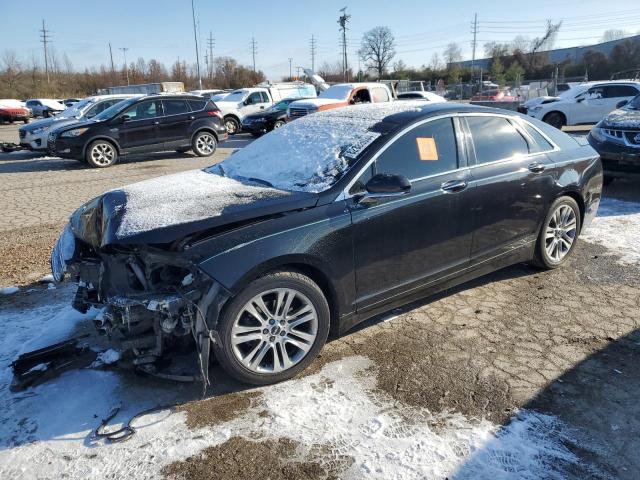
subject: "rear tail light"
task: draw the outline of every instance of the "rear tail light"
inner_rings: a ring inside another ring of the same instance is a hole
[[[215,116],[221,119],[223,119],[223,117],[222,113],[218,110],[210,110],[212,111],[207,111],[208,116]]]

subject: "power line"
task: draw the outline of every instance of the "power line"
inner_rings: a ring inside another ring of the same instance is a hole
[[[313,34],[312,33],[310,44],[311,61],[312,71],[315,71],[315,58],[317,50],[317,44],[316,39],[315,39]]]
[[[254,37],[252,37],[251,44],[252,55],[253,63],[253,71],[256,72],[256,61],[255,59],[257,51],[257,42],[256,42]]]
[[[347,47],[347,40],[346,36],[347,24],[351,17],[351,15],[347,15],[346,12],[347,7],[345,7],[339,11],[343,13],[339,18],[338,23],[342,32],[342,41],[343,53],[342,51],[343,59],[343,67],[344,81],[347,82],[348,80],[348,70]]]
[[[124,57],[124,67],[126,74],[127,85],[129,85],[130,84],[128,68],[126,57],[126,51],[130,50],[129,49],[128,47],[119,47],[119,51],[120,49],[123,53]]]
[[[48,85],[50,82],[49,70],[48,61],[48,44],[50,41],[49,29],[48,31],[45,26],[45,21],[43,18],[42,23],[42,28],[40,31],[40,40],[43,44],[44,51],[45,69],[47,81]]]

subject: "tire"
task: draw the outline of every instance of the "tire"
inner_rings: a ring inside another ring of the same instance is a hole
[[[216,138],[214,134],[210,132],[205,130],[197,131],[192,140],[192,150],[197,156],[204,157],[210,156],[214,154],[216,150],[217,146],[217,142]]]
[[[240,132],[240,125],[238,121],[238,120],[233,117],[229,116],[230,117],[225,117],[224,122],[225,122],[225,126],[229,135],[234,135]]]
[[[29,119],[27,118],[28,119],[24,119],[23,122],[24,124],[28,124],[29,123]]]
[[[42,114],[42,115],[44,118],[48,118],[52,115],[51,114],[49,110],[44,110]]]
[[[272,130],[274,130],[280,128],[286,124],[287,123],[283,120],[277,120],[274,124],[272,128]]]
[[[548,124],[560,130],[566,125],[566,119],[561,113],[557,112],[552,112],[544,116],[543,121]]]
[[[554,269],[564,264],[574,250],[578,240],[581,226],[580,208],[572,197],[564,196],[555,200],[552,204],[541,227],[536,244],[532,264],[545,269]]]
[[[95,168],[106,168],[111,166],[117,162],[118,158],[118,151],[114,144],[105,140],[96,140],[91,142],[86,150],[85,156],[85,160],[88,165]]]
[[[308,277],[300,273],[287,271],[277,271],[265,275],[253,281],[225,307],[216,329],[222,342],[213,345],[216,357],[221,365],[229,375],[243,383],[255,385],[265,385],[287,380],[305,369],[316,357],[324,345],[328,336],[330,320],[329,306],[321,289]],[[298,315],[292,318],[303,321],[296,325],[292,319],[286,319],[286,312],[293,316],[293,311]],[[254,306],[260,304],[261,300],[267,311],[266,316]],[[284,352],[291,365],[287,367]],[[253,338],[242,342],[243,336]],[[252,310],[260,319],[247,311]],[[287,312],[282,311],[288,306]]]

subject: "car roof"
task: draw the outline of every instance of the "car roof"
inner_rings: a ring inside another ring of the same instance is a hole
[[[189,93],[153,93],[155,94],[150,94],[140,97],[140,100],[159,99],[178,99],[195,100],[202,101],[206,99],[201,96]]]
[[[443,114],[452,113],[488,113],[517,116],[516,112],[497,108],[466,104],[448,102],[444,103],[437,103],[427,102],[421,103],[415,102],[415,108],[389,115],[383,118],[382,122],[391,124],[404,125],[408,124],[420,119]]]

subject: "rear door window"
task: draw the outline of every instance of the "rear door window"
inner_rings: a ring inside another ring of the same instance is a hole
[[[423,177],[434,175],[458,169],[458,151],[453,123],[451,118],[444,118],[425,123],[414,128],[396,140],[378,157],[375,167],[375,174],[384,173],[404,175],[411,180],[417,180]]]
[[[190,111],[185,100],[177,99],[168,99],[162,101],[164,108],[165,116],[176,115],[184,114]]]
[[[475,151],[477,165],[510,158],[516,155],[525,155],[529,153],[529,147],[527,141],[507,119],[502,117],[480,116],[468,116],[466,119],[471,135]]]
[[[605,87],[605,98],[613,98],[628,97],[632,97],[638,94],[638,90],[632,86],[628,85],[612,85]]]
[[[547,152],[553,150],[554,146],[536,129],[532,125],[525,121],[523,121],[522,124],[524,128],[533,141],[530,144],[530,153],[534,153]]]

